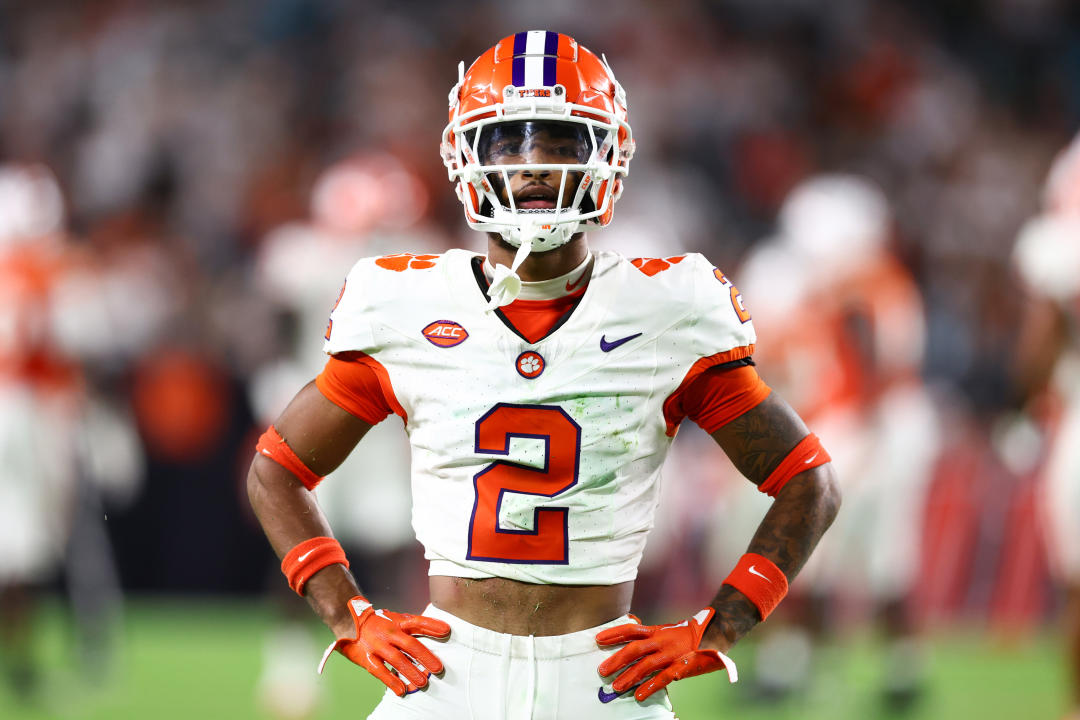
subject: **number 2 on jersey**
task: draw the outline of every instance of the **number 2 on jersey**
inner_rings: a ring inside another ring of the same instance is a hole
[[[476,422],[476,453],[509,455],[511,437],[541,439],[545,446],[544,468],[538,468],[498,459],[474,476],[475,498],[469,529],[468,559],[510,563],[568,564],[568,508],[534,508],[532,529],[515,530],[503,528],[500,523],[500,512],[505,492],[552,497],[570,488],[577,482],[580,452],[580,427],[561,407],[540,405],[514,405],[499,403]]]

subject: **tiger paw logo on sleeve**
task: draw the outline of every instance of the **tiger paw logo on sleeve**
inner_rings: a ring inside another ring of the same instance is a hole
[[[634,258],[630,260],[631,264],[647,276],[651,277],[672,267],[685,259],[685,255],[681,256],[674,256],[666,258]]]
[[[374,263],[381,268],[398,272],[403,272],[409,269],[427,269],[435,267],[435,261],[439,256],[434,254],[425,254],[401,253],[399,254],[389,255],[377,258]]]

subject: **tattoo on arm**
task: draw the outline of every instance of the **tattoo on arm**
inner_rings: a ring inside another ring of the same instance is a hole
[[[755,626],[760,620],[756,609],[747,597],[729,585],[722,585],[711,602],[711,606],[716,610],[716,615],[706,632],[715,632],[723,636],[725,641],[724,645],[725,649],[732,646]]]
[[[754,483],[760,485],[802,438],[809,432],[801,419],[790,406],[773,392],[757,406],[732,421],[715,432],[713,436],[740,472]]]
[[[820,539],[832,522],[839,508],[839,494],[836,489],[831,465],[823,465],[796,476],[784,487],[763,519],[750,543],[748,551],[762,555],[773,561],[791,582],[802,568]]]
[[[799,473],[786,484],[761,522],[748,547],[748,551],[771,559],[791,582],[804,565],[823,534],[832,522],[839,508],[839,494],[831,463]],[[713,435],[739,471],[759,486],[788,454],[809,432],[799,416],[781,399],[773,394],[756,407],[719,429]],[[723,618],[721,631],[732,644],[759,621],[757,611],[747,598],[730,586],[723,586],[712,601],[718,616]]]

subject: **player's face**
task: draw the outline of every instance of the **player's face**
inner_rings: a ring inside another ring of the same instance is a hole
[[[587,162],[592,152],[592,142],[588,129],[584,125],[568,122],[540,121],[526,121],[494,124],[483,129],[478,149],[481,163],[487,165],[537,165],[535,169],[506,170],[509,188],[502,173],[493,173],[489,176],[503,204],[509,207],[508,192],[513,195],[515,208],[524,209],[545,209],[566,208],[571,203],[583,172],[559,170],[558,165],[579,164]]]

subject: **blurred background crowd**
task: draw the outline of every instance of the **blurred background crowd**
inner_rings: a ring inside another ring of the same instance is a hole
[[[485,247],[467,228],[437,153],[455,70],[507,34],[526,29],[558,29],[606,56],[627,92],[637,151],[613,227],[597,232],[594,245],[639,257],[702,251],[739,286],[758,324],[761,374],[811,415],[829,405],[838,449],[867,478],[905,464],[919,478],[885,507],[905,506],[918,523],[899,530],[916,558],[876,560],[910,568],[897,586],[921,623],[971,621],[1013,633],[1054,621],[1059,609],[1037,499],[1055,403],[1021,360],[1028,301],[1011,257],[1024,222],[1041,212],[1048,168],[1080,126],[1080,5],[1066,0],[664,0],[546,0],[542,3],[345,0],[0,1],[0,535],[4,642],[26,645],[34,587],[67,591],[90,657],[120,610],[121,593],[254,595],[285,584],[246,502],[242,484],[256,438],[296,389],[320,371],[323,326],[347,269],[361,255]],[[746,540],[718,538],[711,529],[746,511],[721,458],[688,427],[667,479],[669,497],[643,574],[658,582],[639,585],[639,611],[698,607]],[[402,478],[407,464],[394,418],[338,484],[333,512],[355,552],[354,568],[372,596],[416,610],[423,597],[424,567],[408,526],[407,489],[396,480],[358,488],[364,476]],[[784,222],[833,226],[853,214],[878,229],[880,254],[860,265],[849,248],[814,257],[790,253]],[[851,207],[797,219],[792,192],[812,179],[840,173],[863,178],[877,191],[849,196]],[[896,425],[923,430],[910,446],[848,450],[844,428],[895,408]],[[798,331],[832,322],[852,347],[835,364]],[[851,617],[870,617],[874,584],[842,595]],[[860,292],[856,304],[879,308],[851,318],[821,298]],[[804,396],[826,383],[815,362],[841,375],[828,398]],[[891,405],[882,400],[894,384],[919,391]],[[870,297],[887,286],[896,291],[881,310]],[[31,683],[32,668],[11,667],[17,682]]]

